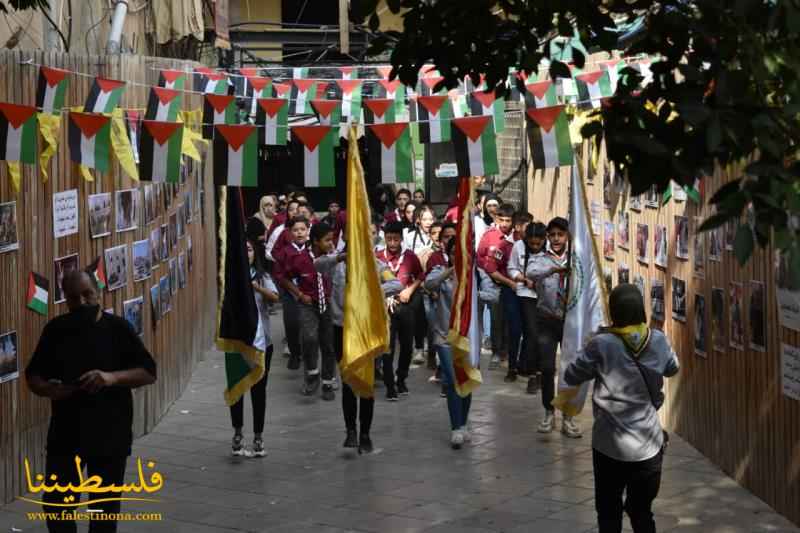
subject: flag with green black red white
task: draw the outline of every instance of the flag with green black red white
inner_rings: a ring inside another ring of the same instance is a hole
[[[258,185],[258,149],[257,128],[253,125],[217,125],[213,143],[214,169],[214,184],[245,187],[254,187]]]
[[[159,87],[152,87],[149,97],[145,117],[148,120],[176,122],[178,117],[182,102],[181,91]]]
[[[525,85],[525,102],[526,108],[541,108],[554,106],[558,104],[555,84],[549,80],[530,83]]]
[[[451,126],[450,122],[453,117],[452,103],[448,94],[443,95],[423,96],[417,96],[417,118],[419,125],[420,144],[430,143],[449,142],[451,138]]]
[[[392,81],[384,79],[378,81],[379,89],[379,96],[386,99],[393,100],[396,115],[400,115],[407,111],[406,102],[406,94],[405,85],[402,84],[398,78]]]
[[[289,103],[286,99],[280,98],[262,98],[256,100],[257,104],[256,113],[256,123],[258,127],[258,145],[276,145],[285,146],[288,141],[289,130],[288,125],[288,111]]]
[[[107,172],[109,168],[111,141],[110,143],[111,117],[100,114],[69,112],[68,141],[71,161],[89,168],[94,168],[100,172]]]
[[[280,98],[288,100],[290,98],[291,94],[292,85],[276,82],[272,83],[273,96],[276,98]]]
[[[620,58],[615,60],[606,61],[601,63],[601,68],[608,73],[610,89],[611,95],[615,94],[620,76],[620,71],[625,67],[625,63]]]
[[[31,272],[29,276],[29,281],[27,295],[27,307],[35,312],[46,316],[48,311],[49,291],[49,280],[35,272]]]
[[[104,289],[107,285],[107,280],[104,268],[103,256],[98,256],[85,270],[85,272],[92,276],[95,280],[100,290]]]
[[[161,70],[159,75],[158,86],[170,89],[179,90],[183,90],[185,86],[186,72],[177,70]]]
[[[37,86],[36,107],[40,109],[44,112],[53,113],[59,113],[64,106],[65,96],[69,83],[68,71],[64,70],[41,66]]]
[[[195,90],[207,94],[214,94],[223,95],[228,94],[228,81],[227,74],[222,72],[218,72],[206,67],[199,67],[194,70],[195,76]]]
[[[350,67],[345,66],[341,67],[337,67],[341,75],[343,80],[351,80],[357,77],[357,71],[355,67]]]
[[[458,118],[452,120],[452,139],[459,176],[485,176],[499,173],[499,167],[496,143],[496,135],[494,130],[492,117],[488,115]]]
[[[112,113],[114,109],[118,106],[120,99],[125,89],[125,82],[99,77],[95,77],[84,107],[84,112],[89,113]]]
[[[305,187],[335,187],[335,169],[333,139],[334,135],[332,126],[295,126],[291,130],[297,142],[302,146],[303,156],[302,161]]]
[[[316,98],[318,84],[318,80],[308,79],[293,79],[292,82],[290,115],[295,115],[314,114],[310,101]]]
[[[338,147],[340,138],[346,130],[346,126],[341,126],[341,102],[337,100],[311,100],[312,106],[321,125],[333,126],[333,137],[334,147]]]
[[[471,92],[469,101],[470,111],[472,116],[487,115],[492,116],[495,133],[503,132],[505,128],[505,120],[504,116],[505,110],[505,101],[501,98],[497,98],[493,90],[488,92],[481,90]]]
[[[183,123],[144,120],[141,129],[140,154],[140,179],[144,181],[175,183],[180,183],[180,165],[182,149],[183,129]]]
[[[597,71],[579,74],[575,76],[575,84],[577,89],[579,106],[581,108],[599,108],[601,105],[601,99],[613,96],[610,80],[607,70],[599,70]]]
[[[221,124],[235,124],[237,121],[237,109],[234,95],[226,95],[206,94],[204,104],[202,133],[204,139],[209,139],[213,138],[214,130],[214,126]]]
[[[530,149],[534,168],[552,168],[571,165],[574,157],[574,153],[571,141],[568,121],[565,110],[565,105],[542,108],[528,108],[526,114],[529,120],[528,131]]]
[[[443,87],[434,92],[434,90],[438,83],[442,81],[444,78],[435,74],[429,75],[427,72],[420,80],[420,95],[425,96],[429,96],[439,94],[443,94],[447,92],[447,88]]]
[[[336,84],[341,94],[340,98],[342,103],[341,110],[342,117],[346,117],[350,123],[351,119],[359,119],[361,114],[362,104],[362,80],[344,79],[342,80],[336,80]]]
[[[37,159],[37,107],[5,103],[0,103],[0,151],[0,159],[10,161],[18,161],[28,164],[35,164]]]
[[[395,122],[396,118],[394,101],[390,99],[379,99],[371,98],[363,100],[363,106],[364,124],[379,124]]]
[[[370,176],[379,177],[381,183],[406,183],[414,181],[414,177],[411,153],[411,140],[409,122],[401,123],[377,124],[367,126],[368,137],[367,142]]]

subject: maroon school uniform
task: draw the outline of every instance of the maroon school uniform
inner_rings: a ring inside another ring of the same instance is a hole
[[[477,266],[482,269],[488,274],[499,271],[502,275],[507,276],[507,267],[513,246],[505,234],[496,227],[492,226],[484,234],[479,244],[477,252]]]
[[[314,257],[312,252],[308,246],[303,249],[294,253],[289,253],[284,263],[284,277],[292,280],[300,291],[305,295],[309,296],[314,302],[319,303],[320,295],[319,275],[322,279],[322,287],[326,303],[330,301],[332,286],[332,282],[330,276],[319,273],[314,266]]]
[[[277,282],[278,280],[287,278],[286,274],[289,266],[294,256],[305,250],[306,245],[300,245],[294,242],[291,242],[276,252],[278,254],[272,253],[275,260],[273,268],[273,276]],[[294,281],[291,277],[287,277],[290,281]]]
[[[398,209],[394,209],[394,210],[384,216],[384,219],[386,224],[394,222],[403,221],[403,217]]]
[[[378,259],[389,266],[396,278],[402,283],[404,287],[408,287],[416,281],[424,277],[420,261],[414,253],[408,250],[394,254],[385,249],[377,251],[375,254]]]
[[[435,250],[430,256],[426,264],[426,277],[436,266],[444,267],[446,268],[450,266],[448,258],[445,253],[441,250]]]

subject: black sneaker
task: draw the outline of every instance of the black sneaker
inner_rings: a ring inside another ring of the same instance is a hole
[[[504,382],[509,383],[515,382],[517,379],[517,374],[516,370],[510,369],[509,369],[504,379]]]
[[[440,397],[442,398],[446,398],[447,396],[446,386],[444,385],[442,385],[440,391]]]
[[[398,395],[396,390],[394,386],[390,386],[388,387],[387,388],[386,395],[386,399],[389,401],[398,401]]]
[[[344,442],[343,447],[348,448],[355,448],[359,447],[359,444],[356,429],[347,430],[347,434],[346,439]]]
[[[301,362],[299,357],[295,357],[290,355],[289,360],[287,364],[287,368],[290,370],[298,370],[300,367]]]
[[[335,393],[332,385],[328,384],[324,384],[322,387],[322,399],[326,401],[331,401],[335,399]]]
[[[538,394],[538,389],[539,389],[537,377],[529,377],[526,392],[527,394],[534,395]]]
[[[302,390],[302,393],[307,396],[311,396],[316,392],[320,385],[320,378],[318,374],[307,377]]]
[[[361,453],[368,454],[373,451],[373,445],[370,438],[368,434],[361,434],[358,447],[358,454],[363,454]]]
[[[409,392],[404,380],[399,380],[397,383],[397,391],[399,395],[408,396]]]

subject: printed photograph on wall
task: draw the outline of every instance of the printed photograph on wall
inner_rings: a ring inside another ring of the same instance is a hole
[[[604,257],[609,260],[614,260],[615,246],[615,230],[614,223],[609,221],[604,221],[604,234],[603,249]]]
[[[694,353],[699,356],[707,357],[706,338],[707,340],[705,303],[705,297],[700,294],[695,294],[694,303]]]
[[[726,296],[723,288],[712,287],[711,292],[711,309],[712,343],[714,350],[725,353],[728,348],[726,341],[725,301]]]
[[[169,215],[168,220],[169,232],[168,230],[169,242],[169,254],[177,247],[178,240],[177,225],[177,213],[173,212],[173,213]]]
[[[173,295],[177,294],[178,289],[177,266],[177,261],[175,257],[170,257],[168,263],[169,265],[168,270],[169,276],[169,280],[170,294]]]
[[[600,203],[596,201],[592,201],[590,205],[590,213],[592,229],[592,233],[597,236],[601,235],[602,221],[601,223],[602,213],[602,207]]]
[[[89,195],[87,200],[88,204],[90,234],[92,239],[103,237],[111,234],[111,218],[112,212],[111,197],[110,193],[97,194]]]
[[[127,245],[124,244],[111,248],[105,250],[105,262],[108,290],[112,291],[127,285],[127,266],[128,252]]]
[[[143,327],[143,307],[144,301],[142,296],[137,297],[123,302],[123,316],[133,328],[137,335],[142,336],[144,332]]]
[[[698,279],[705,279],[705,233],[698,232],[696,229],[693,235],[693,276]],[[699,228],[701,221],[700,217],[695,217],[695,228]]]
[[[9,202],[0,204],[0,253],[2,253],[19,249],[18,233],[17,228],[17,209],[16,202]]]
[[[675,224],[676,254],[677,258],[685,260],[689,258],[689,227],[688,218],[684,216],[674,216]]]
[[[685,323],[686,322],[687,308],[687,301],[686,284],[685,280],[674,277],[672,279],[672,319]]]
[[[606,289],[606,294],[610,294],[610,293],[613,288],[613,269],[609,266],[603,266],[603,276]]]
[[[634,196],[630,195],[628,202],[628,209],[639,212],[642,208],[642,200],[641,195]]]
[[[151,184],[145,184],[143,188],[144,200],[144,224],[147,225],[151,223],[155,218],[155,201],[154,186]]]
[[[613,194],[612,187],[612,166],[607,160],[603,168],[603,206],[607,209],[612,207],[612,198]]]
[[[654,235],[654,261],[655,265],[666,268],[668,264],[668,247],[667,230],[666,226],[656,225]]]
[[[19,362],[17,332],[15,330],[7,333],[0,335],[0,384],[9,381],[19,378]]]
[[[54,303],[60,303],[65,301],[65,298],[62,287],[62,282],[65,275],[70,272],[78,269],[78,254],[73,254],[63,257],[54,259]]]
[[[738,226],[738,222],[735,220],[730,220],[725,223],[723,227],[724,231],[724,247],[726,251],[733,251],[734,247],[735,237]]]
[[[744,348],[745,338],[744,328],[743,289],[742,284],[737,282],[730,282],[729,287],[729,302],[730,346],[735,349],[741,350]]]
[[[649,264],[647,252],[648,247],[649,227],[645,224],[638,223],[637,226],[636,242],[637,258],[638,261],[644,264]]]
[[[630,283],[630,272],[628,266],[623,262],[619,264],[617,271],[618,275],[618,284],[625,284]]]
[[[154,327],[159,320],[161,315],[160,290],[159,283],[150,287],[150,293],[151,313]]]
[[[152,270],[157,269],[159,264],[161,260],[161,227],[157,225],[150,233],[150,245],[152,257]]]
[[[140,241],[135,241],[132,246],[133,248],[133,280],[136,282],[150,278],[153,264],[149,239],[145,239]]]
[[[138,228],[139,194],[138,189],[129,189],[116,192],[116,200],[115,204],[116,212],[116,232],[122,232],[130,231]]]
[[[161,308],[161,316],[163,317],[166,313],[170,312],[172,308],[171,303],[171,296],[169,280],[168,274],[160,278],[159,283],[160,296]]]
[[[640,274],[636,274],[633,280],[633,284],[636,285],[640,292],[644,301],[646,302],[646,298],[647,295],[646,290],[646,282],[644,277]],[[645,308],[646,304],[645,302]]]
[[[617,231],[618,241],[617,243],[619,247],[625,250],[629,250],[630,230],[630,222],[629,213],[623,210],[618,214]]]
[[[651,279],[651,287],[650,291],[651,303],[651,319],[659,322],[663,322],[665,318],[665,293],[663,280],[657,279]]]
[[[193,267],[193,247],[191,235],[187,235],[187,250],[186,252],[188,272],[191,272]]]
[[[709,242],[708,261],[720,262],[723,249],[723,245],[722,228],[715,228],[707,232]]]
[[[751,280],[750,285],[749,317],[750,331],[750,348],[759,352],[765,352],[767,343],[766,330],[766,296],[764,283],[760,281]]]
[[[780,325],[794,331],[800,331],[800,285],[795,285],[790,272],[789,258],[788,254],[782,254],[776,251],[774,261],[776,285],[776,297],[778,308],[778,317]]]
[[[176,211],[176,216],[177,238],[180,239],[185,236],[185,213],[184,204],[179,204]]]
[[[160,258],[162,263],[167,262],[169,255],[169,248],[168,225],[164,224],[165,225],[161,225],[161,243]]]
[[[183,202],[185,213],[184,220],[186,225],[190,225],[193,221],[193,214],[194,210],[193,205],[194,199],[192,192],[188,190],[184,192],[184,202]]]
[[[178,285],[180,289],[186,288],[186,281],[187,277],[186,270],[186,258],[185,253],[180,253],[178,256]]]
[[[154,218],[159,216],[164,203],[163,198],[164,195],[163,190],[163,183],[152,183],[154,194],[154,207],[153,212]]]
[[[645,201],[645,206],[649,208],[653,208],[657,209],[659,206],[659,193],[656,185],[652,185],[648,190],[646,194]]]

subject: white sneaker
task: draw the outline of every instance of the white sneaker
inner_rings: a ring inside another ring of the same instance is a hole
[[[463,439],[465,443],[469,443],[472,441],[470,428],[468,424],[461,427],[460,430],[462,433]]]
[[[415,350],[414,353],[412,360],[412,364],[417,365],[422,365],[426,363],[426,359],[423,350]]]
[[[463,444],[465,440],[464,435],[461,429],[451,430],[451,437],[450,441],[452,449],[460,449]]]
[[[545,416],[539,425],[537,431],[540,433],[549,433],[553,431],[555,427],[555,413],[552,411],[547,411]]]
[[[569,417],[565,416],[562,421],[562,433],[569,438],[582,438],[582,431],[579,425],[575,422],[573,417]]]

